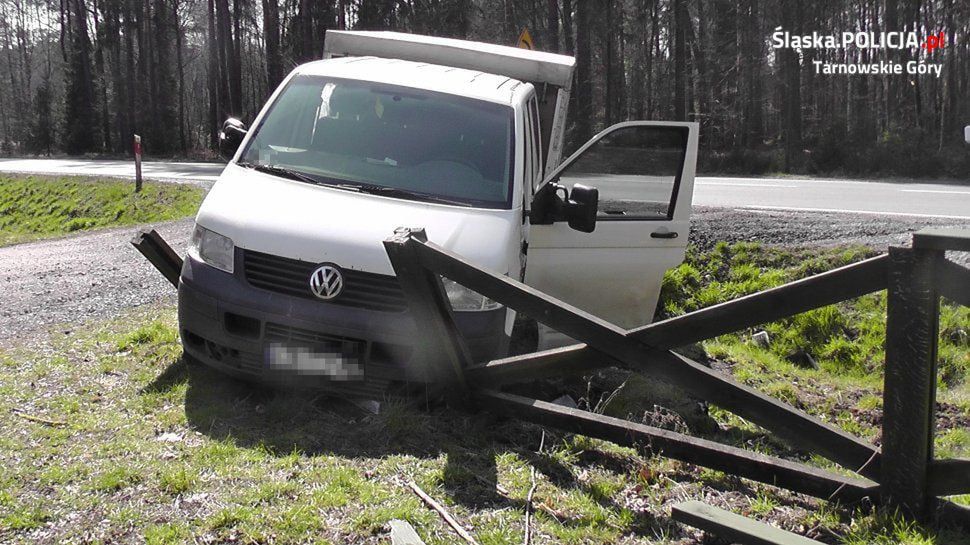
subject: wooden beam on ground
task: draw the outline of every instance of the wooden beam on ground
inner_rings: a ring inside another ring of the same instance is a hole
[[[940,299],[935,284],[937,267],[943,258],[943,251],[891,247],[887,309],[884,385],[884,414],[882,424],[882,473],[879,478],[882,488],[882,503],[909,516],[922,519],[926,517],[928,505],[928,466],[932,458],[937,374],[937,360]]]
[[[630,367],[652,373],[773,432],[801,448],[815,452],[847,468],[867,476],[879,474],[879,451],[871,445],[829,424],[729,378],[685,357],[649,345],[627,334],[625,330],[516,281],[478,268],[458,256],[431,244],[412,240],[417,257],[423,266],[540,321],[569,336],[582,340],[603,354]]]
[[[672,506],[672,517],[679,522],[695,527],[716,535],[727,540],[745,545],[823,545],[819,542],[712,506],[699,501],[689,501]]]
[[[938,459],[930,462],[928,470],[927,487],[929,495],[940,496],[970,494],[970,459]]]
[[[659,348],[674,348],[715,337],[817,308],[885,289],[888,256],[882,255],[767,290],[631,330],[629,334],[644,343]],[[469,369],[469,376],[474,375],[477,382],[491,386],[575,373],[587,372],[595,368],[619,365],[617,361],[596,353],[583,343],[572,346],[492,361],[487,364]],[[541,322],[540,316],[531,316]]]
[[[414,320],[421,339],[416,345],[420,352],[415,360],[429,366],[426,376],[430,377],[430,382],[440,384],[449,403],[455,406],[468,406],[468,390],[463,369],[471,364],[470,353],[454,321],[453,312],[439,276],[421,266],[415,253],[414,240],[426,241],[424,230],[398,229],[392,237],[384,241],[384,246],[408,303],[410,313]]]
[[[131,244],[147,259],[171,284],[177,288],[183,262],[182,258],[169,246],[156,230],[141,231],[131,240]]]
[[[877,498],[878,485],[870,481],[846,477],[794,462],[662,429],[555,404],[491,390],[479,390],[472,393],[480,406],[488,410],[538,424],[613,442],[621,445],[645,449],[653,453],[820,498],[852,502],[868,497]]]
[[[965,306],[970,307],[970,270],[951,261],[944,259],[939,265],[937,269],[937,280],[939,293],[951,301]]]

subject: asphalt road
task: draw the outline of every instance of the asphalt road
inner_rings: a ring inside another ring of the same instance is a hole
[[[133,161],[85,159],[0,159],[0,172],[13,172],[37,174],[103,176],[133,178],[135,173]],[[165,162],[145,161],[142,165],[143,176],[147,179],[174,181],[188,181],[215,182],[225,165],[218,163],[192,162]]]
[[[965,185],[931,183],[887,182],[829,179],[724,177],[696,177],[693,203],[698,206],[747,209],[786,210],[809,212],[837,212],[964,220],[970,220],[970,181]],[[131,177],[135,173],[132,161],[75,159],[0,159],[0,171],[46,174],[72,174]],[[222,165],[216,163],[160,162],[144,162],[143,173],[146,178],[179,181],[214,182],[222,170]]]

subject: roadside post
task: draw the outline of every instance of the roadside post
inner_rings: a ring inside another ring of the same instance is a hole
[[[134,137],[133,147],[135,162],[135,191],[140,192],[142,188],[142,180],[141,157],[142,153],[141,144],[141,136],[136,134]]]

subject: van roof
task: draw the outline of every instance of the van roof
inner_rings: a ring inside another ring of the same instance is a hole
[[[341,57],[307,63],[295,69],[297,74],[325,76],[389,84],[440,92],[505,104],[513,104],[516,94],[525,90],[521,81],[507,77],[478,71],[426,63],[374,57]]]

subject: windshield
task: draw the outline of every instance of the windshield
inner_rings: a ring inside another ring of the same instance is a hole
[[[509,208],[511,203],[513,132],[511,107],[447,94],[366,82],[298,75],[287,85],[258,127],[241,157],[239,164],[299,180],[395,197],[491,208]]]

